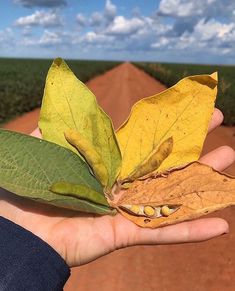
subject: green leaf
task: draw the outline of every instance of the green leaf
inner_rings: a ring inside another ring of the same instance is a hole
[[[64,195],[57,195],[49,190],[51,185],[59,181],[64,181],[69,183],[80,184],[90,188],[94,191],[102,194],[102,187],[96,179],[90,173],[87,164],[71,151],[53,143],[42,140],[29,136],[5,130],[0,129],[0,187],[12,192],[20,196],[61,207],[80,211],[101,214],[105,214],[113,212],[110,208],[88,201]]]
[[[109,206],[109,205],[104,195],[84,185],[74,184],[69,183],[65,182],[58,182],[54,184],[50,187],[51,191],[56,193],[70,196],[80,198],[78,199],[83,199],[91,201],[95,203],[107,206]]]
[[[69,129],[77,131],[96,149],[108,171],[109,178],[107,185],[110,189],[115,181],[121,166],[121,155],[113,128],[111,120],[98,105],[94,94],[80,81],[76,77],[63,60],[59,58],[55,59],[48,73],[46,83],[42,105],[39,124],[44,139],[58,144],[71,150],[80,155],[76,148],[69,144],[66,140],[64,134]]]

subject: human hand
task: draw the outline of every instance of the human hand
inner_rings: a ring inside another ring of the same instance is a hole
[[[222,234],[228,232],[228,226],[227,222],[219,218],[212,218],[200,219],[155,229],[140,228],[119,214],[115,216],[98,216],[90,214],[86,214],[60,209],[46,205],[40,204],[23,199],[4,190],[2,190],[0,197],[0,215],[20,225],[33,233],[42,239],[54,248],[65,260],[70,267],[77,266],[87,263],[113,251],[124,247],[143,244],[146,245],[169,244],[187,242],[194,242],[206,240]],[[223,170],[235,161],[235,153],[230,147],[224,146],[213,151],[201,158],[200,161],[213,167],[218,170]],[[219,110],[215,110],[212,120],[209,127],[209,132],[221,124],[223,117]],[[40,137],[41,135],[38,129],[33,132],[33,136]]]

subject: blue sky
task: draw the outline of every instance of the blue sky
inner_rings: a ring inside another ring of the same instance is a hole
[[[81,59],[103,59],[153,61],[201,63],[235,64],[235,0],[229,0],[137,0],[124,1],[108,0],[94,1],[90,0],[10,0],[0,2],[0,57],[19,57],[52,58],[59,56],[66,58]]]

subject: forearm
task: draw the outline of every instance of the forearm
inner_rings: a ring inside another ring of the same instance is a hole
[[[53,291],[62,290],[64,285],[68,278],[70,273],[69,269],[65,262],[56,251],[43,241],[32,233],[4,218],[0,216],[0,238],[1,236],[0,245],[0,290],[9,290],[14,291],[29,290],[46,291],[48,290]]]

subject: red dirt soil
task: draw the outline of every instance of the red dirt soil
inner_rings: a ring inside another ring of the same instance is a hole
[[[235,278],[234,274],[235,268],[235,208],[229,208],[209,216],[225,218],[230,224],[230,234],[222,236],[206,242],[163,246],[139,246],[117,251],[84,266],[72,269],[72,275],[65,287],[65,291],[89,291],[93,290],[106,291],[112,290],[119,291],[125,290],[130,291],[154,290],[171,291],[235,291]],[[86,83],[96,95],[99,103],[112,118],[116,129],[127,117],[133,104],[141,98],[152,95],[165,89],[163,85],[129,63],[125,63]],[[221,127],[210,134],[206,140],[203,154],[222,145],[229,145],[235,149],[235,128]],[[39,115],[39,108],[13,121],[8,123],[4,127],[12,130],[29,133],[36,127]],[[235,163],[225,172],[235,175]]]

